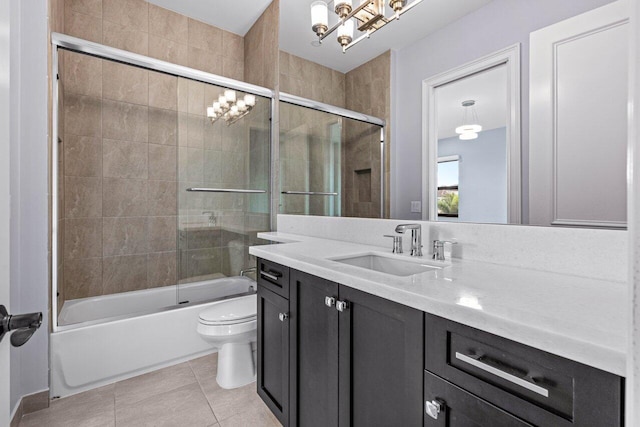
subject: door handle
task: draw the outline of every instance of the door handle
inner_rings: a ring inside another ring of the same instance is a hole
[[[40,326],[42,322],[42,314],[41,312],[16,315],[9,315],[4,305],[0,305],[0,342],[7,332],[14,331],[10,340],[12,346],[19,347],[26,343]]]
[[[279,320],[282,322],[289,319],[289,314],[287,313],[279,313]]]

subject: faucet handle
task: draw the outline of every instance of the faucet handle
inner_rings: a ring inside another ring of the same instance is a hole
[[[403,253],[402,235],[384,235],[384,237],[388,237],[393,239],[393,248],[392,253]]]
[[[452,241],[434,240],[433,239],[433,243],[434,247],[441,246],[442,246],[445,244],[452,244],[450,245],[458,244],[458,242]]]

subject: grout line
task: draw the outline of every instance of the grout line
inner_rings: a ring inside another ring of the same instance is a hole
[[[189,367],[191,370],[200,388],[200,390],[208,405],[212,413],[217,424],[219,425],[220,423],[211,404],[211,403],[207,397],[206,393],[204,391],[203,385],[193,369],[191,362],[191,361],[195,359],[192,359],[187,362]]]

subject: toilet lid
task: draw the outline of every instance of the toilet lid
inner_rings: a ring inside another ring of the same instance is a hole
[[[199,314],[199,319],[201,323],[208,324],[232,324],[241,323],[255,319],[257,316],[257,299],[255,294],[247,296],[221,301],[213,305]]]

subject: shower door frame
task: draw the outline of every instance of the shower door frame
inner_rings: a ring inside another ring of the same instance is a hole
[[[58,288],[57,264],[58,260],[58,187],[59,162],[57,146],[59,141],[58,125],[59,119],[59,71],[58,48],[145,69],[215,85],[271,99],[270,124],[270,154],[271,158],[269,167],[270,183],[270,207],[271,229],[275,231],[280,192],[278,170],[273,166],[279,164],[279,131],[274,124],[279,122],[278,114],[279,110],[278,105],[279,101],[324,112],[367,123],[381,126],[381,205],[380,216],[384,218],[384,192],[385,158],[384,139],[386,122],[382,119],[331,105],[280,92],[274,90],[149,57],[56,32],[51,32],[52,53],[51,76],[55,77],[52,86],[52,116],[50,180],[51,190],[51,216],[50,220],[51,238],[51,273],[52,299],[57,298]],[[59,327],[57,305],[51,300],[52,332],[83,326],[84,323]],[[138,316],[145,313],[136,313],[128,317]]]

